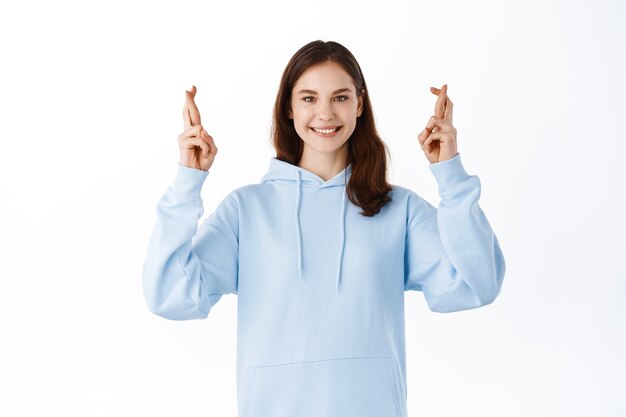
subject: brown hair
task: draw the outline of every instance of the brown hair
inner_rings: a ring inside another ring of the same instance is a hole
[[[389,150],[376,131],[372,109],[364,78],[360,66],[350,51],[338,42],[317,40],[307,44],[298,50],[289,61],[283,73],[273,112],[272,143],[275,148],[277,159],[296,165],[300,161],[303,150],[303,142],[296,131],[292,120],[286,116],[290,107],[293,87],[301,75],[310,67],[328,61],[333,61],[341,65],[354,81],[357,96],[363,95],[363,110],[361,116],[357,118],[355,130],[348,140],[348,164],[352,163],[352,173],[346,188],[347,196],[353,204],[360,206],[363,210],[360,214],[371,217],[377,214],[386,203],[392,200],[388,194],[393,189],[387,181],[387,158]]]

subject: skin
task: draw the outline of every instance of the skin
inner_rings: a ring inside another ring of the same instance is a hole
[[[355,84],[349,74],[337,63],[329,61],[314,66],[306,70],[295,83],[292,92],[291,106],[288,117],[293,118],[295,130],[304,143],[303,153],[298,165],[317,175],[325,181],[333,177],[346,167],[348,154],[347,141],[355,130],[357,115],[362,112],[363,96],[357,97]],[[334,137],[322,137],[313,131],[313,127],[321,128],[331,126],[342,126]],[[335,93],[335,91],[343,89],[349,90]]]
[[[362,98],[357,98],[354,84],[348,74],[337,63],[329,62],[307,69],[294,86],[291,107],[296,130],[305,144],[302,158],[298,165],[316,174],[326,181],[345,169],[347,158],[347,141],[356,126],[356,119],[362,110]],[[417,137],[423,152],[431,164],[449,160],[457,155],[457,132],[452,123],[453,105],[447,94],[447,84],[440,89],[430,86],[430,92],[438,97],[435,106],[435,113],[429,120],[425,128]],[[178,137],[181,164],[188,167],[207,171],[212,165],[218,150],[212,138],[202,126],[200,114],[194,100],[197,90],[193,85],[190,91],[185,91],[186,99],[183,112],[184,131]],[[318,126],[339,125],[343,126],[336,136],[329,138],[319,137],[309,130],[309,126]],[[338,88],[349,88],[349,91],[333,94]],[[297,94],[303,89],[312,90],[316,93]]]
[[[206,131],[201,124],[201,119],[200,114],[194,100],[197,89],[193,85],[190,91],[185,91],[186,100],[183,109],[184,132],[178,136],[180,155],[180,163],[185,166],[206,171],[211,167],[213,163],[218,150],[212,138]]]
[[[422,149],[430,163],[436,163],[441,162],[453,158],[457,153],[457,132],[452,123],[453,105],[447,94],[447,84],[440,89],[433,87],[430,88],[431,92],[438,97],[435,107],[435,115],[431,116],[424,130],[417,136]]]

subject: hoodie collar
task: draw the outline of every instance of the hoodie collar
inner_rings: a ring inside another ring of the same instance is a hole
[[[346,187],[352,172],[352,165],[350,164],[343,170],[329,180],[325,181],[317,175],[305,169],[273,157],[271,157],[268,171],[260,180],[261,183],[272,181],[281,184],[291,184],[295,182],[295,204],[294,217],[296,232],[296,240],[298,251],[298,268],[299,278],[303,280],[303,271],[302,238],[300,223],[300,207],[302,191],[302,187],[310,187],[319,189],[339,186],[343,187],[341,200],[340,223],[340,227],[339,234],[340,242],[338,254],[336,278],[336,291],[338,292],[341,279],[341,270],[345,244],[345,219],[347,202]]]

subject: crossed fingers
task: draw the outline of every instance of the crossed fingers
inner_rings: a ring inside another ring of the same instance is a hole
[[[199,111],[195,103],[194,98],[197,90],[194,84],[190,91],[185,91],[186,97],[186,101],[183,110],[183,116],[185,129],[190,128],[188,127],[196,126],[201,124],[201,119]]]
[[[435,104],[434,115],[430,118],[424,131],[425,131],[427,138],[422,145],[427,146],[442,135],[432,135],[432,133],[441,132],[439,133],[451,132],[455,130],[452,124],[453,108],[453,104],[447,94],[447,83],[440,89],[432,87],[430,89],[432,93],[438,96],[438,98]]]
[[[437,102],[435,104],[435,116],[446,119],[452,122],[453,104],[447,95],[447,83],[441,88],[443,89],[438,89],[434,87],[429,87],[432,93],[438,96]]]

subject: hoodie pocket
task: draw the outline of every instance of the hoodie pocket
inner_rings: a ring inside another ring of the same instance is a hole
[[[297,362],[277,365],[249,367],[246,373],[244,409],[241,415],[245,417],[295,417],[300,416],[315,417],[403,417],[400,396],[393,357],[361,357],[335,359],[307,362]]]

